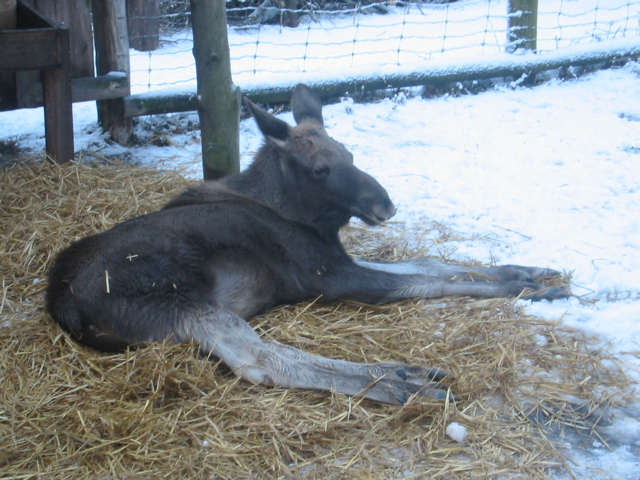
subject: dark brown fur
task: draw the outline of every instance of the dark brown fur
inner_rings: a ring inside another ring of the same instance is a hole
[[[338,238],[339,229],[355,216],[374,226],[395,215],[394,207],[386,191],[375,179],[355,167],[350,152],[324,132],[320,99],[306,87],[299,84],[292,98],[292,108],[297,125],[293,127],[246,101],[266,140],[249,169],[217,182],[205,182],[183,193],[160,211],[132,219],[102,233],[77,241],[59,255],[48,277],[47,308],[53,318],[79,342],[105,351],[145,342],[200,342],[202,350],[220,358],[237,374],[252,382],[335,391],[388,403],[404,403],[412,394],[446,396],[437,383],[446,375],[440,370],[395,363],[361,364],[316,357],[280,343],[263,341],[244,320],[275,305],[294,303],[321,296],[326,300],[349,299],[372,304],[412,297],[433,297],[446,295],[503,296],[523,294],[535,299],[567,296],[559,289],[543,290],[534,282],[538,276],[557,273],[539,268],[512,266],[465,269],[427,258],[390,264],[354,262],[346,253]],[[453,277],[469,279],[454,282]]]

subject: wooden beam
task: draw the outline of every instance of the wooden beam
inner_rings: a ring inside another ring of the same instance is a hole
[[[126,75],[122,72],[112,72],[104,76],[71,79],[71,98],[73,103],[120,98],[127,96],[129,92],[129,81]],[[28,107],[39,107],[44,105],[44,96],[41,82],[40,88],[36,90],[36,95],[29,101],[33,102]],[[0,111],[11,111],[20,108],[16,103],[7,102],[0,105]],[[20,73],[35,73],[33,72],[16,72],[16,76]],[[191,110],[196,110],[194,106]]]
[[[52,48],[43,48],[43,45],[50,46],[55,45],[56,37],[56,30],[52,28],[45,28],[41,29],[32,29],[0,31],[0,45],[2,45],[2,53],[0,56],[0,70],[37,70],[54,67],[60,65],[61,61],[60,55],[52,54]]]
[[[71,81],[72,102],[76,103],[79,102],[114,99],[124,97],[130,94],[129,81],[127,75],[123,72],[111,72],[105,75],[75,79]]]
[[[133,117],[147,115],[162,114],[170,112],[175,113],[179,112],[196,111],[198,107],[197,92],[187,92],[173,89],[171,90],[156,91],[147,93],[130,95],[124,99],[124,115],[128,117]]]

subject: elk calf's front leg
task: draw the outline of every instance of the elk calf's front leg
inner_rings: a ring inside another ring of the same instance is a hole
[[[546,287],[536,282],[545,277],[558,276],[560,272],[545,268],[511,265],[491,267],[469,267],[450,264],[433,258],[424,257],[405,261],[385,263],[356,261],[358,266],[371,270],[399,276],[405,281],[399,280],[400,287],[389,294],[387,301],[413,297],[432,298],[464,295],[485,298],[508,297],[518,297],[534,300],[551,300],[569,297],[569,293],[563,289],[554,287]]]

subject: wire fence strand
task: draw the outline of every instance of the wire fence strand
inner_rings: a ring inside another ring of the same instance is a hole
[[[233,79],[237,82],[258,80],[275,75],[292,75],[335,70],[337,76],[358,68],[377,68],[382,72],[410,64],[424,63],[434,59],[478,58],[507,51],[508,0],[462,0],[449,3],[399,3],[394,6],[386,2],[325,11],[310,3],[314,7],[295,10],[300,23],[295,29],[279,24],[288,10],[278,10],[271,24],[244,24],[239,21],[230,22],[228,31]],[[542,53],[567,48],[575,45],[628,37],[640,37],[640,0],[557,0],[538,2],[537,49]],[[160,48],[152,52],[131,51],[131,83],[133,94],[168,88],[196,88],[195,62],[190,54],[193,44],[188,11],[178,13],[165,13],[159,21],[164,25],[171,24],[160,37]],[[249,19],[255,8],[228,8],[229,17]]]

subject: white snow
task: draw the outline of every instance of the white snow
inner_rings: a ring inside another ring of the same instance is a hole
[[[453,259],[541,266],[572,272],[574,298],[558,302],[521,303],[530,314],[580,329],[595,336],[629,366],[628,374],[638,380],[640,362],[640,64],[632,62],[623,67],[600,71],[567,81],[552,80],[532,89],[506,85],[481,94],[427,99],[405,94],[371,104],[359,104],[348,98],[323,110],[328,132],[349,147],[358,166],[382,181],[399,209],[396,219],[418,230],[438,222],[453,233],[452,239],[432,251],[437,256],[443,248]],[[162,147],[149,144],[127,148],[111,144],[97,127],[94,103],[74,104],[74,122],[76,150],[98,151],[103,155],[127,155],[136,161],[174,166],[192,164],[197,173],[200,151],[197,132],[170,135],[169,145]],[[590,451],[571,451],[573,471],[582,479],[639,478],[640,422],[631,418],[611,426],[625,440],[611,450],[595,443]],[[44,150],[44,130],[42,109],[0,113],[0,140],[17,139],[20,145],[36,152]],[[242,163],[245,167],[262,141],[252,119],[241,123]],[[151,138],[147,126],[164,118],[140,118],[136,133],[143,138]],[[191,49],[175,50],[176,61],[192,62]],[[173,71],[164,71],[164,85],[173,84]],[[144,72],[146,57],[141,56],[133,68]],[[180,119],[197,121],[196,113],[174,115]],[[269,28],[260,31],[262,40],[268,38]],[[280,116],[292,123],[290,113]],[[300,77],[289,75],[290,83]],[[563,2],[576,7],[579,2]]]
[[[466,427],[463,426],[456,422],[452,422],[446,427],[445,432],[447,436],[448,436],[456,442],[461,443],[467,438],[468,434]]]

